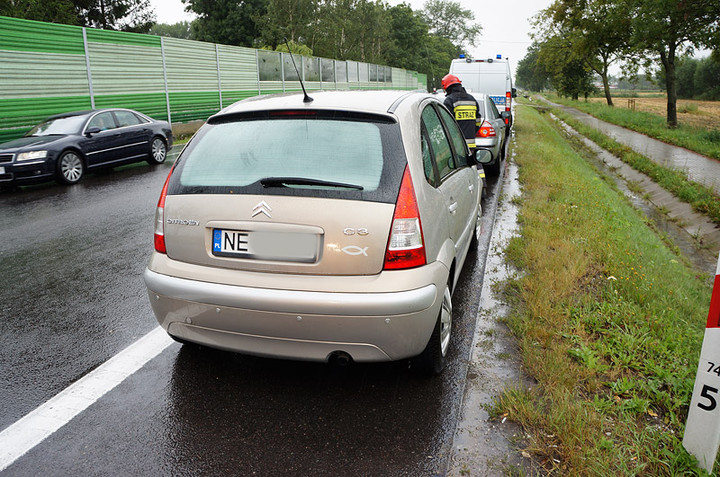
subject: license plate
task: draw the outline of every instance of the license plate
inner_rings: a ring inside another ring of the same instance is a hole
[[[216,256],[242,258],[261,260],[298,262],[307,263],[315,262],[317,258],[319,238],[316,234],[300,233],[288,233],[228,230],[224,229],[213,229],[212,253]]]

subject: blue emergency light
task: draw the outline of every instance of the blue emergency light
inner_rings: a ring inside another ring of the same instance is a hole
[[[465,58],[465,55],[464,54],[460,54],[459,57],[461,59]]]
[[[502,59],[502,55],[501,54],[497,54],[496,57],[496,59]]]

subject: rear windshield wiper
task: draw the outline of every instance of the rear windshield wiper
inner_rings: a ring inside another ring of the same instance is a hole
[[[298,177],[268,177],[260,180],[260,182],[265,188],[272,187],[306,186],[321,186],[360,190],[364,190],[363,186],[354,184],[345,183]]]

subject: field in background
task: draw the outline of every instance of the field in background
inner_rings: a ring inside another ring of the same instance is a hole
[[[678,112],[678,119],[680,123],[699,128],[716,129],[720,129],[720,102],[716,101],[684,100],[678,100],[677,106]],[[651,95],[641,95],[635,98],[613,97],[614,106],[620,108],[630,109],[633,101],[636,111],[646,112],[666,117],[667,99],[664,97],[658,97],[656,92]],[[601,98],[589,98],[589,102],[606,104],[605,97]]]

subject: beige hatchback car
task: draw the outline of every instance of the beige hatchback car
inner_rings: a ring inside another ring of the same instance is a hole
[[[256,97],[236,103],[210,118],[181,152],[163,188],[156,212],[155,249],[144,276],[153,310],[160,324],[174,339],[252,355],[303,360],[347,362],[375,362],[413,358],[414,366],[429,374],[439,374],[447,358],[452,328],[452,295],[466,257],[480,233],[482,181],[456,122],[442,104],[429,94],[392,91],[313,92],[314,101],[304,103],[302,94]]]

